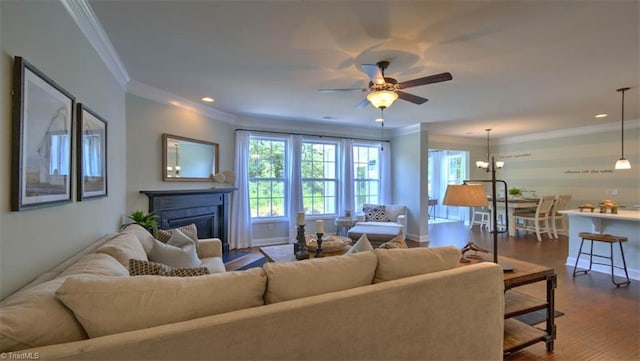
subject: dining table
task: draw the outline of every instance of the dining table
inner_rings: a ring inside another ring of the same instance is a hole
[[[514,213],[529,209],[534,212],[538,205],[539,199],[535,198],[508,198],[507,207],[508,221],[507,228],[509,236],[516,236],[515,218]],[[505,198],[497,198],[497,210],[499,218],[502,216],[503,224],[504,226],[505,212]],[[491,198],[489,198],[489,206],[491,209]]]

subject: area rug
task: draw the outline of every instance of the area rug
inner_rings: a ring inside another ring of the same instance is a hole
[[[237,270],[246,270],[251,268],[255,268],[262,267],[268,260],[264,257],[261,258],[253,262],[238,268]]]
[[[530,313],[514,317],[516,319],[520,321],[529,325],[533,325],[541,323],[546,321],[546,317],[547,313],[545,309],[541,309],[543,310],[538,310]],[[557,318],[565,314],[564,313],[556,310],[554,313],[556,319]]]

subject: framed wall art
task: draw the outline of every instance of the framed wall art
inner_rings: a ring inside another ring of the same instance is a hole
[[[83,104],[77,103],[77,129],[76,133],[77,137],[76,143],[78,152],[77,157],[77,196],[79,201],[92,198],[107,197],[107,122],[101,117]]]
[[[75,97],[21,57],[15,57],[12,95],[13,99],[12,160],[12,195],[11,206],[13,211],[20,211],[40,207],[72,202],[72,182],[73,176],[72,155]]]

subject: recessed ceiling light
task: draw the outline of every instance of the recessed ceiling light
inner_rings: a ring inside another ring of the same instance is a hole
[[[203,97],[201,100],[205,102],[211,103],[214,102],[214,99],[210,97]]]
[[[600,113],[602,114],[598,114],[593,117],[597,118],[603,118],[608,116],[608,114],[604,113]]]

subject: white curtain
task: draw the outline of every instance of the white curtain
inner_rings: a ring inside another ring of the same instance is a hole
[[[379,148],[380,170],[380,198],[379,200],[380,204],[390,204],[392,200],[391,181],[392,178],[391,173],[391,147],[389,143],[381,143],[381,147]]]
[[[301,163],[302,155],[302,136],[298,135],[290,135],[288,145],[286,159],[286,168],[288,172],[287,177],[289,181],[289,188],[287,200],[287,207],[289,211],[289,243],[296,243],[297,228],[296,219],[298,212],[303,210],[302,189]]]
[[[252,227],[250,211],[248,175],[249,155],[249,141],[250,133],[245,131],[236,131],[235,172],[236,176],[235,183],[237,190],[232,197],[231,218],[231,222],[229,234],[230,249],[245,248],[251,247],[252,235]]]
[[[344,215],[346,210],[350,210],[355,214],[354,195],[354,177],[353,156],[353,140],[349,139],[343,139],[341,143],[339,155],[339,172],[338,176],[341,183],[338,185],[339,189],[339,197],[340,201],[338,207],[338,215]]]

